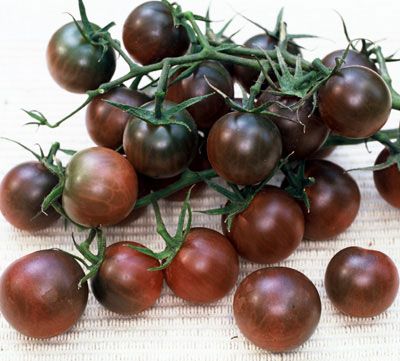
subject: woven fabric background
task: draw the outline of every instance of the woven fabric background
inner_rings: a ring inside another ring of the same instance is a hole
[[[343,316],[335,310],[327,299],[323,284],[324,271],[330,258],[345,246],[356,245],[385,251],[400,266],[399,211],[389,206],[377,195],[370,172],[354,172],[354,176],[361,190],[362,202],[358,218],[349,230],[335,239],[322,242],[303,242],[297,251],[281,264],[303,271],[316,285],[321,295],[323,307],[321,320],[315,335],[298,350],[285,354],[272,354],[261,351],[245,340],[236,327],[232,315],[232,294],[217,303],[205,306],[192,306],[174,296],[166,286],[156,306],[135,318],[120,317],[105,310],[90,296],[88,306],[80,322],[68,333],[50,340],[36,341],[22,336],[8,326],[0,315],[0,361],[25,361],[142,360],[241,360],[245,361],[268,360],[308,361],[317,360],[398,360],[400,356],[400,299],[385,313],[373,319],[356,319]],[[53,1],[49,0],[33,1],[23,0],[8,2],[1,0],[0,31],[0,135],[13,138],[31,146],[38,142],[45,148],[54,140],[60,141],[65,148],[80,149],[91,145],[84,126],[84,111],[77,115],[60,128],[53,130],[22,126],[28,120],[19,108],[40,109],[53,122],[83,101],[83,96],[70,94],[57,87],[48,74],[45,61],[45,51],[48,39],[55,30],[70,19],[64,12],[70,12],[78,16],[77,0]],[[213,20],[228,19],[236,10],[269,27],[273,27],[275,15],[281,6],[286,6],[286,18],[291,32],[317,34],[321,39],[303,42],[305,56],[311,59],[346,45],[339,18],[333,11],[332,7],[339,11],[347,20],[352,37],[366,37],[374,40],[387,39],[382,43],[387,54],[396,51],[400,46],[398,27],[399,1],[381,0],[378,7],[375,1],[365,0],[361,8],[356,2],[337,0],[333,3],[314,0],[303,2],[292,0],[269,2],[258,0],[228,0],[214,2]],[[15,230],[0,217],[0,272],[16,258],[36,250],[57,247],[73,252],[70,232],[65,231],[61,222],[47,230],[31,234]],[[106,231],[109,242],[132,240],[142,242],[152,247],[161,248],[161,241],[155,233],[152,210],[148,208],[140,219],[124,228],[111,228]],[[114,37],[120,37],[122,24],[129,11],[139,4],[138,0],[111,2],[86,0],[88,11],[92,20],[102,25],[114,20],[118,24],[113,30]],[[341,147],[330,158],[347,169],[372,164],[381,146],[373,144],[367,149],[363,146]],[[0,174],[1,178],[12,166],[31,158],[29,154],[9,142],[0,141]],[[202,198],[193,200],[193,209],[200,210],[223,204],[224,200],[208,190]],[[166,224],[172,229],[176,221],[180,204],[161,202]],[[259,31],[253,26],[238,17],[232,31],[242,28],[237,38],[240,42]],[[197,214],[193,224],[219,229],[219,219]],[[208,2],[182,0],[182,6],[203,14]],[[242,261],[240,279],[261,266]],[[394,82],[400,89],[400,65],[391,65]],[[389,125],[397,126],[400,116],[394,111]],[[123,61],[119,60],[118,75],[127,70]],[[216,27],[223,26],[217,21]]]

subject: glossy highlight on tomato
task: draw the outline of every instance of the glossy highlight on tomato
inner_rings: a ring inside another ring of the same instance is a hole
[[[349,66],[363,66],[368,68],[378,73],[378,71],[373,61],[372,61],[364,54],[359,52],[352,49],[349,49],[348,53],[345,59],[344,67]],[[333,69],[336,65],[336,58],[342,58],[346,49],[342,49],[338,50],[332,52],[328,54],[322,59],[322,63],[326,66]]]

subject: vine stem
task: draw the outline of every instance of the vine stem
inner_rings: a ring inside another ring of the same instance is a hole
[[[390,139],[397,139],[399,133],[399,129],[395,128],[396,129],[391,129],[383,130],[378,132],[374,135],[369,138],[364,138],[358,139],[348,138],[337,135],[330,135],[324,145],[324,147],[338,146],[347,145],[355,145],[369,142],[378,141],[385,145],[388,145],[387,142],[394,144],[390,142]]]
[[[189,21],[194,31],[197,36],[199,42],[203,49],[210,49],[210,44],[207,38],[203,33],[199,27],[196,21],[192,12],[187,12],[182,15]]]
[[[139,65],[135,64],[129,56],[129,55],[125,53],[125,52],[122,48],[119,42],[112,38],[110,34],[108,33],[106,33],[105,38],[110,46],[116,51],[119,53],[119,54],[125,61],[128,65],[131,70],[137,68],[138,66]]]
[[[161,119],[162,115],[162,106],[166,93],[167,85],[168,87],[169,74],[171,67],[169,60],[170,59],[165,59],[164,62],[161,73],[155,94],[155,116],[157,119]]]

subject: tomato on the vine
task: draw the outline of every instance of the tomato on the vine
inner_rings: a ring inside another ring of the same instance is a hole
[[[347,67],[348,66],[363,66],[368,68],[376,72],[378,72],[374,62],[369,59],[365,54],[358,52],[352,49],[349,49],[348,53],[345,59],[345,62],[343,66]],[[344,55],[345,49],[340,49],[342,50],[337,50],[332,52],[328,54],[322,59],[322,63],[326,66],[332,68],[336,67],[336,58],[340,58]]]

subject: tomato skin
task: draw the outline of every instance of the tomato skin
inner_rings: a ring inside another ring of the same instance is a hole
[[[231,241],[239,255],[252,262],[267,264],[275,263],[283,260],[290,256],[300,244],[304,234],[304,218],[302,210],[298,203],[284,191],[274,186],[267,186],[254,197],[247,209],[235,216],[230,232],[226,227],[225,217],[222,217],[222,226],[224,233]]]
[[[41,206],[44,199],[58,183],[57,177],[51,173],[40,163],[36,161],[23,163],[11,169],[4,177],[0,185],[0,210],[7,221],[17,228],[28,231],[37,231],[48,227],[52,224],[59,218],[59,214],[52,208],[48,209],[45,214],[41,212]]]
[[[116,65],[116,58],[114,50],[110,47],[103,55],[103,50],[101,46],[95,46],[91,44],[82,36],[74,22],[70,22],[62,27],[54,33],[47,47],[47,62],[50,73],[54,80],[63,88],[71,92],[80,93],[84,93],[89,90],[97,89],[100,85],[109,81],[112,77],[115,71]],[[96,25],[92,24],[95,29],[100,28]],[[82,26],[82,22],[78,23]]]
[[[74,155],[67,166],[65,175],[66,179],[62,199],[62,203],[65,211],[72,220],[81,225],[89,227],[107,226],[117,224],[127,217],[132,210],[136,201],[138,190],[138,184],[136,172],[129,162],[121,155],[107,148],[99,147],[93,147],[80,151]]]
[[[321,87],[318,93],[319,101],[319,108],[322,119],[331,130],[339,135],[352,138],[365,138],[369,137],[381,129],[388,119],[390,114],[392,105],[391,96],[389,89],[382,78],[376,73],[368,68],[357,66],[343,67],[338,73],[330,78],[325,85]]]
[[[86,126],[91,139],[98,145],[112,149],[116,149],[122,145],[123,133],[128,121],[131,116],[125,112],[105,102],[105,100],[108,100],[136,107],[138,107],[151,100],[148,96],[143,93],[123,87],[117,87],[104,94],[96,96],[88,106],[86,114]]]
[[[197,68],[192,75],[173,84],[168,88],[167,99],[179,104],[187,99],[214,93],[213,95],[192,106],[187,109],[200,129],[209,129],[220,117],[229,112],[229,107],[223,98],[218,94],[208,85],[207,80],[214,86],[230,97],[234,96],[233,80],[227,70],[219,63],[215,61],[203,61]]]
[[[325,276],[325,287],[329,298],[337,309],[348,315],[356,317],[371,317],[376,316],[383,312],[391,306],[395,299],[399,288],[399,275],[395,264],[388,256],[381,252],[373,250],[356,247],[348,247],[337,253],[331,260],[328,265]]]
[[[239,264],[236,252],[230,243],[228,239],[218,232],[205,228],[192,228],[188,234],[184,243],[172,262],[164,271],[166,281],[168,285],[175,294],[187,301],[198,304],[215,302],[227,295],[234,286],[237,280],[239,271]]]
[[[123,34],[123,42],[128,53],[138,62],[143,65],[146,65],[158,62],[167,57],[176,57],[184,54],[187,50],[190,44],[190,40],[184,27],[180,26],[176,27],[170,10],[168,6],[160,1],[148,1],[135,8],[130,14],[124,23]]]
[[[373,173],[374,183],[376,188],[383,199],[391,205],[396,208],[400,208],[400,172],[396,164],[394,164],[389,167],[385,169],[381,170],[375,170]],[[380,153],[375,161],[375,165],[380,164],[385,162],[390,154],[388,149],[384,148]]]
[[[273,170],[276,166],[281,156],[282,150],[282,143],[279,131],[275,125],[263,116],[249,113],[231,112],[219,119],[214,125],[210,131],[207,143],[207,152],[210,163],[219,176],[230,182],[241,185],[248,185],[255,184],[265,179]]]
[[[131,118],[126,127],[123,138],[123,147],[128,159],[137,171],[149,177],[156,178],[169,178],[177,175],[181,173],[187,168],[194,158],[197,150],[198,138],[196,125],[189,113],[185,110],[175,114],[176,119],[186,123],[190,127],[190,132],[185,126],[174,124],[155,126],[148,123],[138,118]],[[151,101],[142,107],[147,110],[154,110],[155,102]],[[163,105],[166,110],[170,108],[176,104],[169,101],[164,101]]]
[[[370,60],[368,58],[366,55],[350,49],[346,58],[344,66],[363,66],[368,68],[378,73],[378,70],[374,63]],[[322,63],[326,66],[333,69],[336,65],[336,58],[341,58],[345,51],[345,49],[341,49],[332,52],[328,54],[322,59]]]
[[[311,281],[303,274],[293,269],[284,267],[271,267],[255,271],[245,278],[237,288],[234,298],[233,307],[235,320],[242,334],[258,347],[274,352],[285,352],[298,347],[310,338],[318,325],[321,313],[321,301],[317,290]]]
[[[79,281],[85,276],[81,267],[70,255],[58,250],[51,249],[31,253],[13,262],[4,272],[0,280],[0,309],[3,316],[16,330],[27,336],[35,338],[50,338],[68,331],[79,320],[85,309],[88,297],[88,288],[86,283],[78,288]]]

